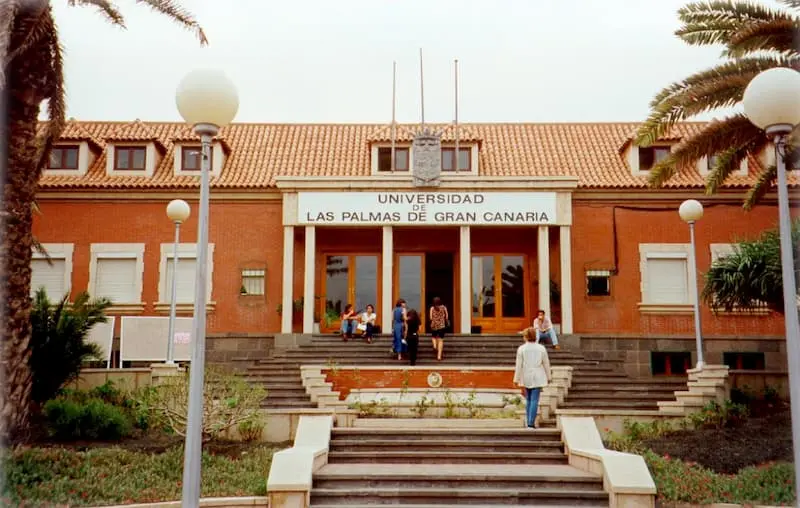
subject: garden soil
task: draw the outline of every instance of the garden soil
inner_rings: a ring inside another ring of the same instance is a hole
[[[784,406],[763,405],[751,408],[751,416],[735,426],[721,429],[710,429],[679,431],[657,439],[645,441],[645,445],[656,453],[697,463],[719,473],[734,474],[744,467],[774,462],[793,462],[790,410]]]

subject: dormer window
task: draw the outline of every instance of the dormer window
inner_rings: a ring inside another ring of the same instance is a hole
[[[471,171],[471,147],[459,147],[458,166],[458,171]],[[454,171],[454,161],[455,147],[451,148],[442,148],[442,168],[441,166],[442,171]]]
[[[52,148],[50,154],[48,169],[63,170],[79,170],[79,145],[70,145],[68,146],[57,146]]]
[[[123,146],[121,147],[115,147],[114,154],[114,171],[146,171],[146,147],[132,146]]]
[[[202,149],[200,145],[187,145],[181,147],[181,171],[190,172],[194,171],[198,172],[201,170],[202,156]],[[211,150],[209,159],[210,165],[213,169],[213,150]]]
[[[718,164],[719,160],[719,156],[717,155],[713,155],[707,158],[707,171],[711,171],[715,169]]]
[[[638,167],[639,171],[648,171],[660,162],[667,158],[670,154],[671,150],[669,146],[651,146],[647,147],[638,147],[639,163]]]
[[[388,172],[392,171],[392,147],[378,147],[378,171],[383,172]],[[409,171],[409,147],[395,147],[395,160],[394,171]]]

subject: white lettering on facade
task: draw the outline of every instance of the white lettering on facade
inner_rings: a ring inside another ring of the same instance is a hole
[[[468,225],[515,225],[552,224],[556,219],[556,194],[552,192],[496,192],[474,193],[442,192],[300,192],[298,196],[297,218],[299,224],[358,225],[423,225],[427,224]]]

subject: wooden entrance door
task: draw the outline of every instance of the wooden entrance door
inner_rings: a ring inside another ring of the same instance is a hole
[[[377,322],[380,322],[380,279],[381,275],[380,258],[375,254],[326,254],[323,268],[321,292],[324,296],[324,302],[320,303],[321,328],[326,331],[336,331],[342,326],[339,317],[347,304],[352,304],[357,312],[363,312],[367,305],[373,305],[378,316]],[[327,313],[336,316],[327,326],[324,317]]]
[[[481,333],[511,333],[519,331],[530,325],[527,307],[529,288],[527,282],[527,256],[515,254],[489,254],[487,255],[473,255],[471,268],[472,278],[472,325],[481,327]]]

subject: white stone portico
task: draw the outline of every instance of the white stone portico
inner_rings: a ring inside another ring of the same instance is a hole
[[[458,273],[454,275],[458,281],[454,304],[458,306],[458,322],[453,323],[455,333],[471,334],[472,319],[471,236],[473,227],[537,227],[538,305],[550,315],[550,230],[558,227],[561,282],[561,334],[572,333],[572,276],[571,257],[572,193],[579,183],[575,177],[510,177],[442,176],[439,187],[433,189],[414,187],[408,175],[347,178],[283,177],[277,178],[277,187],[282,191],[283,259],[282,308],[292,308],[294,272],[294,238],[295,228],[303,228],[305,234],[303,292],[304,302],[315,301],[316,235],[317,227],[373,227],[381,230],[380,293],[381,307],[378,311],[383,331],[391,329],[391,311],[393,303],[395,227],[433,226],[458,229]],[[302,333],[311,334],[314,329],[314,305],[305,305],[303,313]],[[292,333],[292,316],[289,311],[282,314],[281,333]]]

